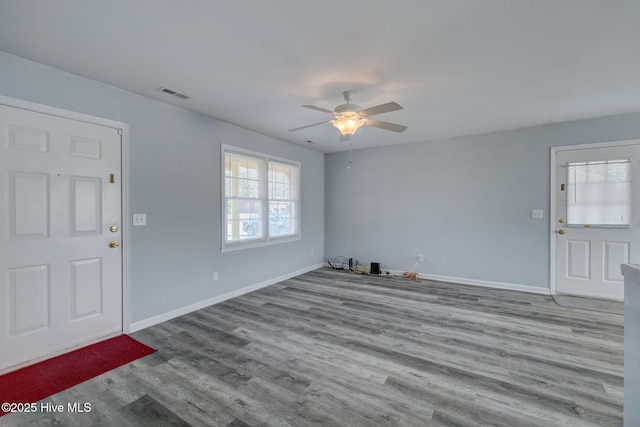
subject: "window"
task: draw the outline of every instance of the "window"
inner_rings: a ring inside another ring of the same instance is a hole
[[[223,206],[222,225],[223,231],[222,250],[230,250],[300,239],[300,166],[298,162],[275,158],[259,153],[223,145],[222,150],[223,164]]]
[[[567,222],[569,226],[574,225],[578,226],[589,225],[593,227],[628,227],[630,215],[630,187],[631,183],[630,160],[618,160],[568,163],[567,190]]]

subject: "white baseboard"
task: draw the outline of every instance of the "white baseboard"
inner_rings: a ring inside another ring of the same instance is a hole
[[[551,295],[550,289],[548,288],[500,282],[489,281],[454,277],[420,273],[418,278],[422,279],[453,283],[491,288],[510,290],[546,295]],[[397,275],[402,275],[403,271],[384,269],[381,270],[388,271],[392,274]]]
[[[172,319],[227,300],[271,285],[314,270],[323,266],[322,262],[308,267],[258,283],[205,300],[149,318],[135,322],[130,325],[130,332],[132,333],[149,327]]]

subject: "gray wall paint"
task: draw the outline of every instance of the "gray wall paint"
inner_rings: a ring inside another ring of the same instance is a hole
[[[325,159],[325,258],[330,261],[337,256],[353,257],[367,264],[373,261],[381,262],[383,268],[407,271],[414,266],[418,254],[424,254],[424,261],[415,269],[423,274],[549,288],[549,264],[550,148],[555,146],[640,138],[640,113],[635,113],[581,121],[545,125],[515,130],[388,147],[357,150],[353,152],[353,166],[347,170],[348,153],[328,154]],[[544,209],[544,219],[530,219],[530,209]],[[356,134],[353,146],[366,146],[366,141],[359,141]]]
[[[130,125],[130,180],[129,203],[131,213],[146,213],[148,226],[131,227],[131,257],[131,321],[136,322],[320,263],[323,255],[324,199],[324,158],[323,154],[137,95],[15,56],[0,51],[0,94],[11,97],[123,122]],[[222,143],[241,147],[302,162],[302,240],[294,242],[226,253],[220,253],[220,147]],[[219,271],[220,281],[213,283],[213,271]]]

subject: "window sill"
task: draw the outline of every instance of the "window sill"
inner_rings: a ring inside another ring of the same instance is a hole
[[[301,235],[296,235],[294,236],[273,237],[267,240],[263,240],[247,242],[241,242],[228,244],[221,247],[221,251],[222,253],[254,248],[273,245],[301,240]]]

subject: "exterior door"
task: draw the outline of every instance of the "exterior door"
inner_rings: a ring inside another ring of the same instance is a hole
[[[640,153],[640,144],[625,145],[561,150],[556,152],[556,187],[555,192],[556,204],[555,225],[556,247],[556,293],[620,300],[624,300],[624,287],[620,264],[640,262]]]
[[[2,203],[0,207],[0,371],[7,371],[14,367],[93,341],[122,333],[122,255],[119,246],[121,239],[121,133],[116,129],[11,107],[0,105],[0,187]]]

